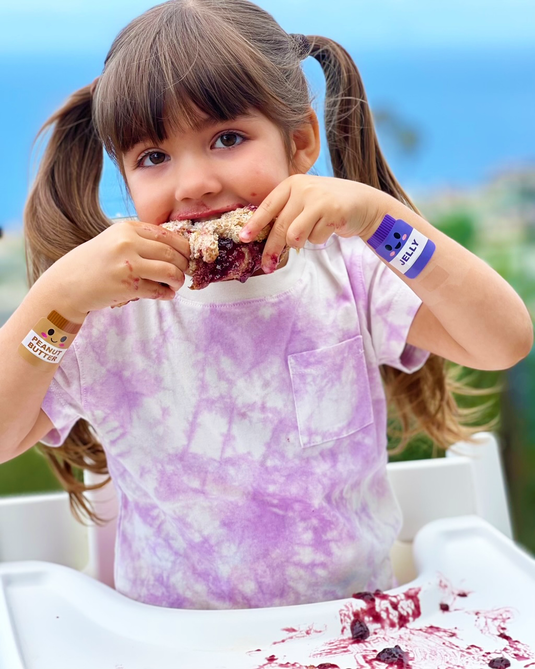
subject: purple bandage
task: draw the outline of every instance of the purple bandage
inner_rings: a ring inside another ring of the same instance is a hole
[[[408,278],[414,278],[419,275],[431,258],[436,248],[434,243],[401,219],[396,219],[387,214],[373,235],[366,242],[383,258]]]

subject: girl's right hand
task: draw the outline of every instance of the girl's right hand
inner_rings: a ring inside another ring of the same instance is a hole
[[[190,248],[188,240],[180,235],[152,224],[128,220],[115,223],[92,239],[75,248],[55,262],[40,278],[40,282],[46,281],[48,289],[52,285],[62,297],[57,301],[65,306],[65,311],[80,320],[84,319],[88,312],[114,306],[142,298],[172,300],[176,291],[183,285],[189,262]]]

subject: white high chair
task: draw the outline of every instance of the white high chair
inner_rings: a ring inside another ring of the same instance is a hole
[[[388,475],[401,507],[404,519],[401,531],[391,553],[395,576],[401,586],[417,577],[412,556],[412,542],[419,529],[434,519],[478,514],[510,539],[512,535],[510,518],[498,444],[492,433],[478,433],[477,446],[461,441],[448,449],[446,458],[395,463],[388,464]],[[86,528],[75,520],[70,512],[67,493],[0,498],[0,562],[24,560],[41,560],[59,563],[74,568],[113,587],[113,572],[117,503],[113,485],[109,484],[102,489],[88,494],[99,516],[112,519],[105,527],[91,526]],[[100,478],[86,472],[86,483],[97,483]]]

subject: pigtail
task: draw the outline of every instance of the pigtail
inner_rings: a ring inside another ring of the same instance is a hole
[[[28,281],[30,286],[58,259],[79,245],[96,236],[110,225],[99,205],[98,189],[103,166],[103,148],[92,121],[92,86],[86,86],[73,94],[61,108],[40,129],[38,139],[47,131],[52,130],[24,211],[24,228]],[[87,469],[98,474],[108,475],[106,456],[102,447],[95,438],[88,423],[80,418],[61,447],[51,449],[39,443],[38,448],[45,455],[58,479],[69,495],[71,509],[76,518],[81,521],[83,515],[95,522],[102,522],[95,514],[83,492],[104,486],[107,482],[87,487],[79,478],[76,470]]]
[[[363,83],[356,65],[347,51],[332,39],[312,35],[308,40],[310,47],[309,54],[321,64],[326,80],[325,125],[334,177],[355,180],[383,191],[394,197],[420,215],[419,211],[396,180],[381,151],[374,128],[373,118],[367,99]],[[488,409],[488,404],[471,408],[459,408],[453,394],[470,396],[491,394],[499,389],[493,388],[482,390],[472,388],[461,381],[462,367],[451,365],[440,356],[432,355],[418,372],[408,374],[389,366],[380,366],[390,408],[389,437],[398,444],[394,452],[401,451],[409,440],[424,431],[437,447],[446,448],[457,441],[468,440],[478,431],[496,429],[496,420],[481,425],[482,417]]]
[[[319,36],[308,37],[310,44],[310,55],[320,63],[326,79],[325,126],[334,177],[358,181],[388,193],[417,211],[396,180],[382,154],[374,128],[373,116],[369,107],[363,83],[356,65],[347,51],[331,39]]]
[[[57,260],[71,250],[102,232],[110,224],[99,206],[98,191],[103,164],[103,148],[92,121],[92,102],[91,87],[87,86],[74,93],[67,101],[40,129],[37,139],[42,138],[46,131],[52,130],[24,211],[24,227],[29,285],[33,284],[41,274]]]

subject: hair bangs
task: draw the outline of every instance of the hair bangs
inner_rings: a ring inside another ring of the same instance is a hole
[[[160,144],[173,132],[199,127],[206,120],[229,121],[253,109],[260,109],[267,116],[274,116],[278,100],[266,85],[272,71],[270,64],[257,50],[237,34],[231,24],[199,12],[184,12],[178,21],[176,6],[174,12],[159,18],[152,35],[147,35],[145,40],[133,39],[121,33],[115,42],[121,42],[115,53],[111,50],[95,96],[95,125],[107,152],[117,164],[121,162],[121,155],[143,140]]]

